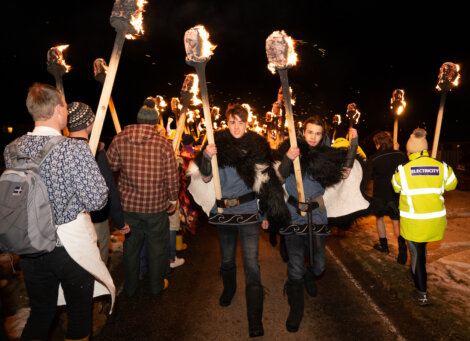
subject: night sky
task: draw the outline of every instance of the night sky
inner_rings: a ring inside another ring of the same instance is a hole
[[[378,129],[393,130],[393,118],[389,106],[393,89],[404,89],[407,108],[399,123],[399,140],[403,145],[414,128],[421,126],[427,128],[431,144],[441,95],[435,90],[440,67],[445,61],[461,64],[461,85],[447,95],[441,141],[470,141],[464,121],[470,107],[468,75],[465,64],[470,58],[470,48],[465,35],[468,19],[460,9],[442,5],[433,9],[400,6],[403,2],[379,2],[375,5],[367,5],[360,2],[314,1],[214,1],[204,0],[182,1],[148,1],[144,15],[144,35],[137,40],[125,42],[112,94],[121,125],[135,123],[136,114],[147,96],[162,95],[168,102],[179,94],[185,75],[196,71],[186,64],[183,37],[186,30],[198,24],[204,25],[210,34],[210,41],[217,46],[206,69],[211,105],[218,105],[223,112],[229,102],[249,103],[261,115],[270,110],[280,86],[279,76],[271,74],[266,65],[265,40],[274,30],[283,30],[297,41],[298,64],[289,71],[289,78],[296,100],[295,113],[319,114],[331,120],[334,114],[345,114],[347,103],[355,102],[362,113],[362,119],[357,129],[363,138]],[[97,58],[103,58],[109,63],[116,33],[108,22],[114,1],[60,1],[42,1],[10,2],[3,5],[2,54],[3,80],[1,125],[32,124],[25,102],[28,87],[36,81],[55,85],[55,79],[46,71],[46,55],[49,48],[60,44],[71,44],[64,54],[66,62],[73,69],[62,78],[67,102],[83,101],[96,110],[101,92],[101,84],[94,79],[92,63]],[[112,120],[108,114],[102,135],[114,135]]]

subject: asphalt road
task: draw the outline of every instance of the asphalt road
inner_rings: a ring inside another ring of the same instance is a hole
[[[318,281],[318,297],[312,298],[306,294],[304,318],[297,334],[286,332],[285,323],[289,310],[287,296],[283,296],[283,286],[287,276],[286,266],[279,254],[279,246],[273,247],[269,242],[269,234],[262,232],[260,240],[260,264],[263,284],[266,290],[263,319],[265,334],[261,339],[276,340],[433,340],[425,321],[405,309],[423,309],[409,305],[405,306],[388,291],[375,282],[339,245],[332,236],[327,239],[327,271]],[[176,270],[170,280],[170,287],[158,298],[153,298],[150,294],[147,280],[143,280],[136,296],[131,299],[119,294],[117,307],[95,340],[242,340],[249,339],[244,290],[244,277],[240,249],[237,253],[237,292],[230,307],[220,307],[217,302],[222,289],[222,281],[218,274],[220,260],[216,228],[203,224],[194,236],[184,236],[190,247],[180,254],[187,262]],[[113,273],[118,291],[122,284],[123,276],[122,267],[117,267],[118,271]]]

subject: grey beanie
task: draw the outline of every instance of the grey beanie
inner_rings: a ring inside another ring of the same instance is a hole
[[[85,129],[93,123],[95,119],[95,115],[92,110],[87,104],[80,102],[72,102],[67,105],[68,115],[68,120],[67,127],[70,132],[74,132],[79,131]]]
[[[144,102],[143,106],[139,109],[137,116],[137,123],[141,124],[145,124],[154,125],[158,123],[158,113],[156,109],[155,108],[155,103],[151,97],[148,97]]]

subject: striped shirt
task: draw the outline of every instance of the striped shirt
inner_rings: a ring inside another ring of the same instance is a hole
[[[178,192],[178,175],[174,153],[171,143],[165,137],[159,136],[153,125],[139,124],[126,126],[122,132],[115,136],[107,152],[111,170],[120,173],[118,184],[123,210],[128,212],[149,213],[161,212],[167,209],[170,201],[176,201]]]

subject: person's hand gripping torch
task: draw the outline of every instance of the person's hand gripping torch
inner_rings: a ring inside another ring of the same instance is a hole
[[[266,52],[269,64],[268,65],[268,69],[272,72],[278,71],[280,77],[282,89],[282,96],[286,112],[285,114],[287,119],[290,143],[291,147],[297,147],[297,141],[293,116],[291,97],[288,79],[287,70],[297,63],[297,55],[294,49],[294,44],[292,38],[286,35],[285,31],[274,31],[266,40]],[[293,162],[299,202],[305,202],[305,198],[299,157],[296,157]],[[301,212],[304,217],[305,212]]]
[[[116,74],[125,38],[134,39],[134,35],[143,33],[142,25],[143,21],[142,15],[143,11],[143,5],[146,3],[145,0],[116,0],[113,7],[110,19],[110,23],[116,30],[116,36],[110,60],[107,74],[103,86],[101,96],[99,102],[93,129],[91,135],[89,145],[91,150],[95,155],[97,149],[104,121],[105,116],[111,95],[112,89]]]
[[[396,145],[397,147],[398,141],[398,119],[404,111],[404,110],[406,106],[405,98],[405,94],[404,90],[400,89],[395,89],[392,94],[391,102],[391,106],[390,107],[392,111],[395,115],[394,123],[393,138],[394,150]]]
[[[186,53],[186,63],[195,68],[198,76],[205,121],[207,139],[209,144],[214,144],[213,128],[211,116],[207,86],[205,72],[205,68],[207,63],[210,59],[216,46],[212,45],[209,40],[209,34],[201,24],[186,31],[184,37],[184,41]],[[211,160],[212,169],[216,198],[218,200],[222,200],[222,194],[217,159],[215,155]],[[223,212],[223,208],[218,208],[219,213]]]
[[[96,58],[93,64],[94,71],[94,75],[95,79],[103,85],[105,81],[106,75],[108,70],[108,66],[103,58]],[[117,114],[112,97],[110,95],[109,102],[109,106],[113,122],[115,127],[116,133],[117,134],[121,132],[121,128]]]
[[[173,140],[173,146],[175,153],[178,151],[184,129],[186,125],[186,113],[188,109],[194,95],[199,91],[198,84],[198,79],[197,75],[193,74],[188,74],[185,78],[181,91],[181,97],[182,107],[178,119],[177,126]]]
[[[460,65],[449,62],[445,62],[440,69],[439,80],[436,89],[441,91],[440,103],[435,131],[431,156],[432,158],[436,158],[441,128],[445,102],[446,100],[447,92],[452,90],[452,88],[457,86],[460,78],[459,70],[460,72]]]

